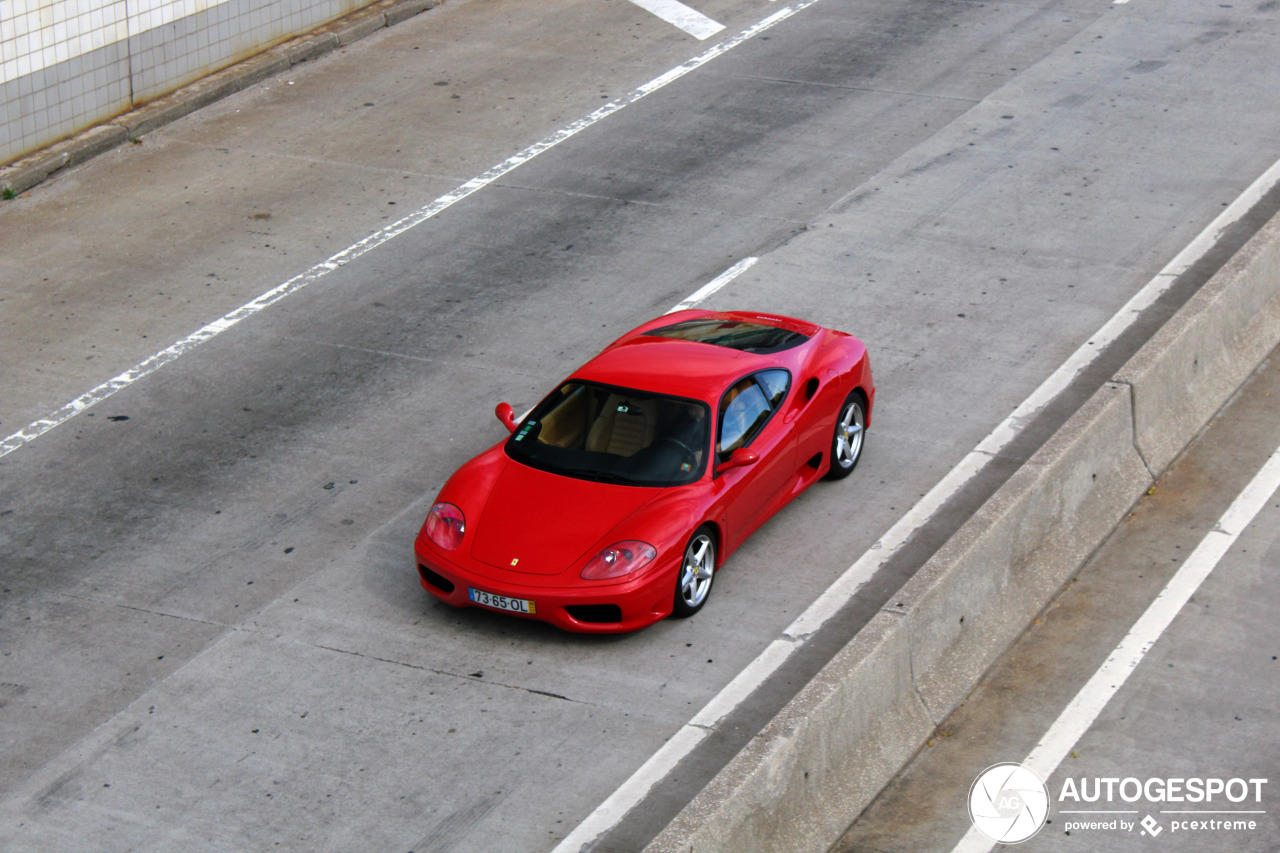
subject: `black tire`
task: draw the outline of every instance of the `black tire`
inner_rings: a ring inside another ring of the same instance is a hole
[[[838,480],[848,476],[856,467],[861,457],[865,441],[866,419],[866,401],[861,391],[855,390],[848,395],[838,413],[833,430],[830,454],[831,464],[825,479]]]
[[[686,618],[698,612],[709,597],[716,567],[716,537],[710,525],[704,525],[694,532],[686,546],[677,575],[674,596],[673,617]]]

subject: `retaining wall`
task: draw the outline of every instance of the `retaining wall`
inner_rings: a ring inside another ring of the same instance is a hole
[[[367,6],[377,7],[364,23],[373,24],[380,8],[406,5],[345,0],[0,0],[0,163],[6,163],[152,101],[183,86],[253,56],[277,44]],[[415,12],[437,4],[441,0],[417,0]],[[10,189],[26,189],[10,180]],[[389,23],[384,13],[379,27]]]
[[[924,565],[871,621],[657,837],[645,853],[817,853],[828,850],[981,678],[1267,355],[1280,345],[1280,218],[1273,218]]]

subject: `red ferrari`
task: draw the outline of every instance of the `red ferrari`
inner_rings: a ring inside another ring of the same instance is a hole
[[[448,604],[491,608],[582,632],[625,632],[647,626],[671,614],[690,617],[706,603],[718,568],[754,530],[818,478],[843,479],[858,465],[875,395],[866,347],[850,335],[791,318],[754,313],[690,310],[659,317],[622,336],[565,380],[519,423],[507,403],[495,410],[512,435],[462,466],[442,488],[417,538],[415,548],[422,587]]]

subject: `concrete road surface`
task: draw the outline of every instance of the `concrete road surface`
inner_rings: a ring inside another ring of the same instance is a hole
[[[957,462],[1280,156],[1279,9],[1153,0],[1034,3],[715,0],[697,8],[727,29],[704,42],[633,4],[598,0],[469,0],[440,7],[192,115],[0,205],[0,435],[14,437],[0,461],[0,845],[21,849],[552,850],[682,728]],[[703,304],[795,313],[866,339],[881,392],[864,462],[850,481],[816,487],[763,528],[725,569],[698,617],[615,638],[580,637],[482,610],[448,610],[418,588],[410,544],[436,491],[458,464],[503,436],[493,403],[525,407],[621,331],[662,313],[747,257],[760,261]],[[968,488],[955,495],[792,661],[714,725],[712,735],[601,836],[597,849],[639,849],[1020,460],[1277,205],[1271,195],[1213,243],[1202,265],[1170,275],[1168,293]],[[287,284],[290,295],[264,308],[254,300]],[[93,406],[64,418],[82,394]],[[218,335],[178,345],[204,327]]]
[[[1273,579],[1280,566],[1280,491],[1276,490],[1280,445],[1280,358],[1272,357],[1005,657],[930,743],[833,848],[833,853],[940,853],[985,851],[1002,847],[974,834],[968,804],[975,778],[993,764],[1022,762],[1057,739],[1067,753],[1044,777],[1050,808],[1043,829],[1016,848],[1032,851],[1274,851],[1280,828],[1280,759],[1274,745],[1280,689],[1280,636],[1274,616],[1280,604]],[[1166,617],[1160,608],[1179,592],[1174,577],[1197,571],[1198,547],[1226,533],[1238,537],[1207,558],[1207,576],[1181,605],[1175,598]],[[1271,471],[1245,516],[1223,522],[1223,517],[1271,457]],[[1142,640],[1120,654],[1114,650],[1136,629]],[[1091,684],[1094,674],[1113,661],[1121,667]],[[1143,629],[1171,618],[1162,633]]]

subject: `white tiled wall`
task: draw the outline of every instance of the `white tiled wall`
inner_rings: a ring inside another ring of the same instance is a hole
[[[127,38],[125,0],[22,0],[0,0],[0,79],[6,82]]]
[[[358,8],[370,0],[0,0],[0,165],[156,97],[286,38]]]

